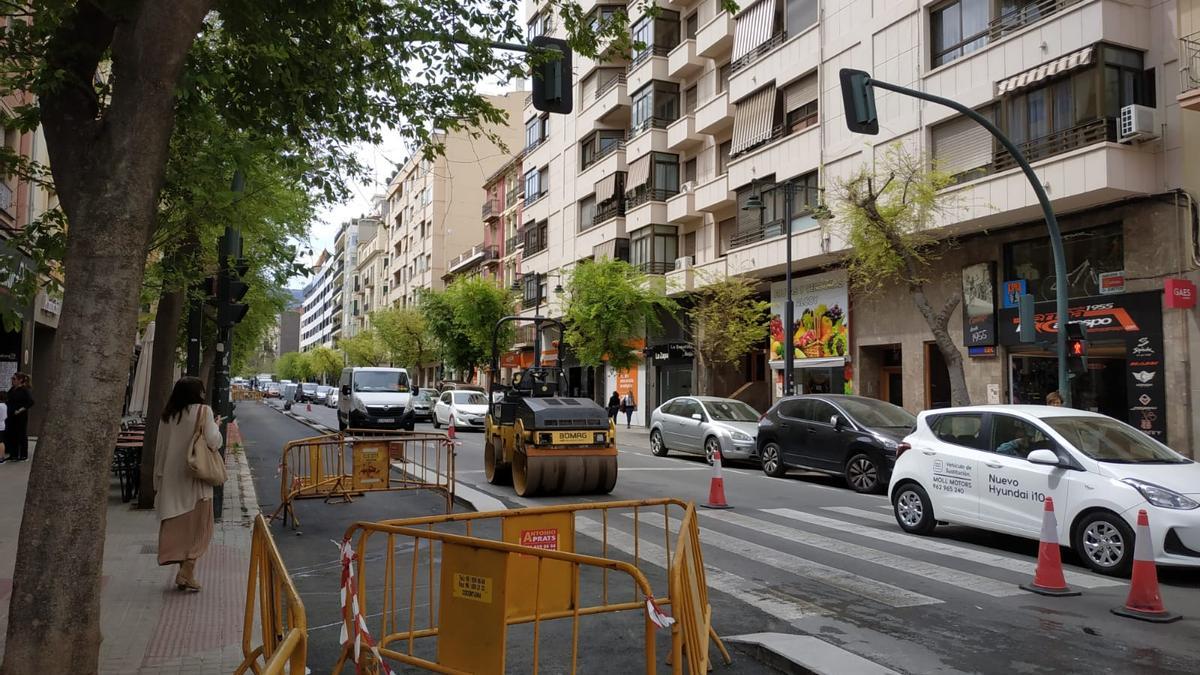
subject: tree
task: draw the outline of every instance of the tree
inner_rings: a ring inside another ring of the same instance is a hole
[[[332,379],[337,379],[344,366],[344,359],[342,353],[337,350],[323,346],[318,346],[304,354],[310,370],[309,378],[319,378],[326,383]]]
[[[423,366],[429,363],[437,352],[437,344],[424,314],[419,310],[411,308],[390,308],[371,312],[371,325],[388,353],[392,362],[419,375]]]
[[[598,366],[605,362],[617,369],[632,367],[640,361],[641,356],[631,350],[630,343],[660,326],[659,311],[674,313],[679,306],[662,292],[662,287],[630,264],[620,260],[603,259],[599,261],[585,261],[576,266],[569,275],[566,287],[568,298],[564,314],[565,340],[580,363],[587,366]]]
[[[350,337],[338,339],[338,346],[346,356],[349,364],[353,366],[380,366],[387,365],[392,362],[387,348],[377,331],[372,328],[367,328]]]
[[[427,292],[422,296],[421,309],[430,333],[435,338],[445,365],[457,371],[470,374],[479,366],[489,363],[492,351],[493,333],[497,321],[507,315],[514,302],[513,293],[495,282],[481,277],[458,278],[443,292]],[[515,331],[509,322],[503,326],[498,337],[498,346],[501,351],[507,350],[513,342]]]
[[[948,207],[940,190],[951,185],[950,176],[929,167],[926,158],[913,155],[897,146],[890,149],[876,170],[866,167],[837,184],[840,224],[849,248],[846,261],[852,286],[866,294],[889,288],[898,283],[906,287],[929,328],[949,371],[952,406],[970,405],[970,398],[965,379],[962,356],[948,329],[949,320],[961,300],[960,293],[952,291],[936,309],[926,289],[937,262],[953,243],[944,236],[940,239],[929,231],[934,217]]]
[[[692,294],[694,304],[688,311],[693,348],[703,372],[713,369],[735,365],[741,358],[757,345],[761,345],[768,336],[768,314],[771,303],[757,298],[754,281],[740,276],[730,276],[719,280],[705,279],[703,285]],[[708,395],[710,378],[706,375],[699,378],[699,392]]]
[[[524,31],[513,3],[433,0],[201,0],[97,2],[93,0],[32,0],[4,4],[5,24],[0,34],[0,96],[28,91],[36,102],[19,105],[11,126],[27,131],[43,125],[56,193],[68,226],[48,229],[48,249],[60,248],[67,279],[57,335],[58,377],[43,403],[48,418],[58,421],[43,432],[31,471],[18,543],[2,674],[98,670],[101,561],[103,557],[108,469],[117,433],[129,351],[134,341],[146,252],[158,227],[157,213],[178,105],[197,91],[228,125],[256,137],[293,138],[303,164],[309,167],[312,153],[324,153],[324,161],[307,177],[312,190],[336,196],[340,170],[356,168],[346,149],[360,141],[378,141],[380,127],[394,127],[432,156],[443,149],[438,131],[466,130],[496,138],[486,126],[504,122],[504,114],[477,92],[476,84],[497,77],[517,81],[528,74],[522,57],[488,48],[488,40],[518,42]],[[574,23],[575,45],[596,53],[586,22]],[[554,0],[556,6],[578,7],[576,0]]]

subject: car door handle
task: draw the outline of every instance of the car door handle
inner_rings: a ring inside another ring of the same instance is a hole
[[[992,468],[1003,468],[1003,464],[999,464],[985,463],[986,466]]]
[[[933,456],[937,454],[936,451],[928,450],[924,450],[921,452],[925,455],[929,456]]]

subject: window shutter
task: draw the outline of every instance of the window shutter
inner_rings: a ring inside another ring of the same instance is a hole
[[[959,116],[933,128],[932,133],[933,156],[939,171],[955,175],[986,166],[993,160],[993,137],[985,128],[966,116]],[[992,119],[992,112],[982,111],[986,118]]]
[[[817,99],[818,95],[818,82],[817,75],[815,72],[792,83],[785,88],[785,113],[790,113]]]

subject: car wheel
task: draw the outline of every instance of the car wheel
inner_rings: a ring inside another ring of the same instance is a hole
[[[932,505],[926,491],[917,483],[907,482],[898,487],[893,498],[893,506],[896,519],[901,528],[908,532],[916,534],[930,534],[936,526]]]
[[[440,423],[436,414],[436,413],[432,415],[432,422],[433,426],[436,430],[440,428]]]
[[[705,459],[708,464],[713,464],[715,456],[720,453],[720,442],[716,437],[710,436],[705,439],[704,448]]]
[[[768,476],[776,478],[783,477],[788,470],[782,460],[780,446],[775,443],[769,443],[763,448],[762,457],[762,470]]]
[[[1130,574],[1134,555],[1135,534],[1123,518],[1111,512],[1099,511],[1088,514],[1074,527],[1072,547],[1087,566],[1094,571],[1105,575],[1126,576]]]
[[[878,493],[882,484],[880,467],[876,461],[864,452],[854,456],[847,462],[844,475],[848,485],[858,493],[871,494]]]
[[[667,456],[669,452],[662,439],[661,433],[657,428],[651,432],[650,441],[650,447],[651,451],[654,456],[663,457]]]

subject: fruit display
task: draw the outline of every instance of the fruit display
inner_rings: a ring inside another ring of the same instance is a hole
[[[793,353],[795,359],[834,357],[846,356],[848,348],[848,325],[843,308],[836,304],[831,307],[820,303],[814,308],[804,308],[793,328]],[[770,322],[771,356],[772,360],[782,360],[784,356],[784,332],[782,318],[777,315],[772,315]]]

